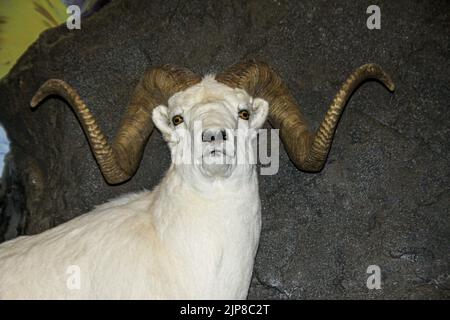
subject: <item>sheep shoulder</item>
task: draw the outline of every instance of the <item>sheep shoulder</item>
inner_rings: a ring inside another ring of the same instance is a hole
[[[0,298],[14,297],[15,289],[21,298],[28,294],[30,298],[77,298],[77,296],[84,296],[85,292],[92,292],[93,287],[97,286],[97,292],[104,292],[101,281],[94,282],[90,279],[104,279],[111,270],[123,271],[127,274],[136,270],[124,270],[140,264],[125,264],[124,261],[137,260],[133,255],[139,250],[143,250],[138,246],[151,246],[154,241],[151,214],[148,209],[152,202],[152,193],[147,191],[142,193],[125,195],[98,207],[91,211],[56,227],[39,234],[30,236],[22,236],[0,245]],[[81,285],[80,289],[68,290],[67,282],[70,277],[70,270],[74,270],[73,266],[80,269]],[[52,288],[50,292],[42,288]],[[112,279],[118,278],[116,273]]]

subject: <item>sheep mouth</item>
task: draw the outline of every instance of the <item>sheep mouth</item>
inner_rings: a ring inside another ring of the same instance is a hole
[[[233,157],[233,153],[231,151],[227,151],[226,148],[214,147],[212,148],[206,148],[203,153],[203,157],[210,157],[214,158],[227,157]]]
[[[226,152],[222,151],[224,150],[215,149],[213,150],[211,150],[209,154],[211,156],[222,156],[226,155]]]
[[[225,149],[219,148],[212,148],[214,149],[205,150],[202,161],[201,169],[204,174],[209,177],[220,178],[226,178],[230,176],[232,172],[234,167],[233,165],[234,161],[233,157],[228,154]]]

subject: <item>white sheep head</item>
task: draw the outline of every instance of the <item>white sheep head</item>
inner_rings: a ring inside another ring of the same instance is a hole
[[[174,94],[168,101],[168,106],[160,105],[153,110],[153,122],[162,134],[170,149],[174,169],[194,183],[207,186],[211,179],[229,178],[233,176],[240,176],[248,173],[254,163],[249,155],[254,153],[254,149],[257,131],[265,122],[269,111],[268,103],[264,100],[259,98],[254,99],[243,90],[238,88],[231,88],[215,80],[213,76],[206,76],[201,82],[181,92]]]

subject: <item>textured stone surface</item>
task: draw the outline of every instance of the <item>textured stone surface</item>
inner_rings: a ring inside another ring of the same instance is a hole
[[[3,185],[0,224],[1,237],[11,237],[18,233],[36,233],[66,221],[119,194],[155,186],[168,167],[169,153],[158,132],[152,136],[140,168],[135,177],[127,184],[111,187],[104,182],[73,112],[60,100],[50,99],[34,112],[29,109],[28,103],[34,91],[49,77],[63,78],[76,87],[93,111],[106,134],[112,137],[134,86],[145,68],[164,63],[176,63],[200,73],[216,71],[245,57],[259,57],[271,63],[285,78],[312,125],[316,128],[338,87],[352,69],[366,62],[378,63],[391,73],[397,85],[396,94],[391,94],[375,81],[363,84],[348,104],[340,125],[325,169],[320,174],[308,174],[296,170],[282,149],[279,174],[261,177],[260,186],[263,208],[263,229],[249,298],[313,299],[318,298],[450,298],[449,135],[449,62],[450,4],[446,1],[377,1],[381,8],[382,30],[366,29],[366,7],[373,3],[364,1],[164,1],[115,1],[93,16],[82,21],[82,31],[68,31],[63,27],[46,32],[27,52],[8,76],[0,82],[0,119],[12,141],[12,156]],[[380,265],[382,272],[382,291],[366,289],[366,268],[372,264]]]

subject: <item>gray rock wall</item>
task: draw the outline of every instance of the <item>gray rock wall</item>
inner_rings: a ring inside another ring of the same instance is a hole
[[[353,69],[366,62],[378,63],[391,73],[397,85],[396,93],[390,94],[377,82],[367,82],[353,95],[342,118],[326,167],[320,174],[308,174],[296,170],[282,149],[278,175],[262,176],[260,182],[263,211],[263,229],[249,298],[313,299],[322,298],[450,298],[449,142],[449,58],[450,6],[448,1],[378,1],[381,11],[381,30],[368,30],[366,25],[368,1],[146,1],[116,1],[106,6],[98,13],[83,20],[81,31],[69,31],[64,26],[44,33],[24,55],[9,75],[0,82],[0,119],[11,139],[12,155],[4,181],[0,219],[0,237],[37,233],[64,222],[117,195],[155,186],[169,166],[169,153],[158,132],[152,136],[137,174],[130,182],[119,186],[109,186],[104,182],[74,114],[62,100],[49,99],[35,111],[30,110],[29,101],[36,89],[49,77],[63,78],[76,87],[97,118],[105,133],[112,138],[135,84],[147,67],[167,63],[182,65],[200,73],[218,71],[243,58],[258,57],[267,61],[282,74],[315,129],[318,125],[340,84]],[[382,273],[382,290],[368,290],[366,268],[373,264],[380,266]]]

